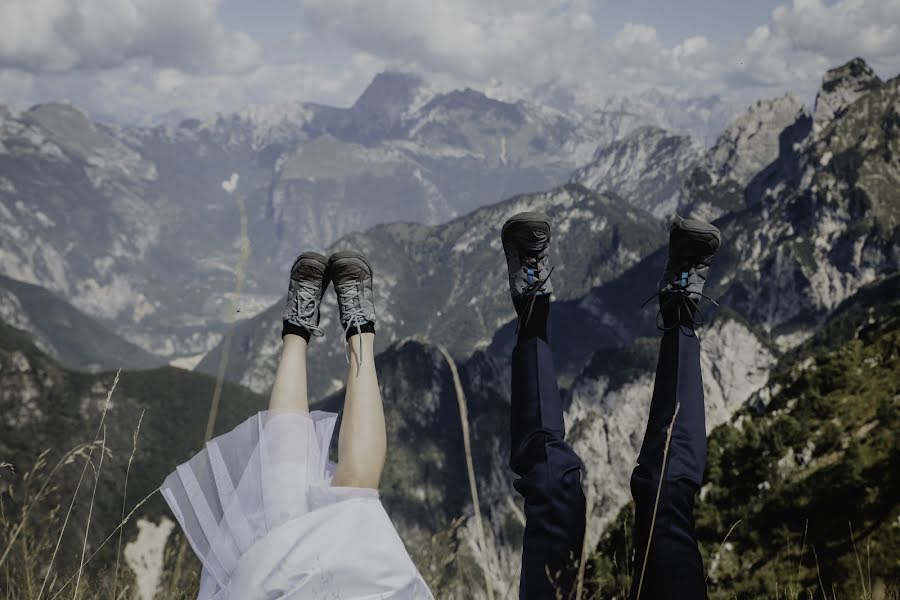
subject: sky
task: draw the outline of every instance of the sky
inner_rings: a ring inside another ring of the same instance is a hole
[[[825,70],[860,55],[884,78],[900,72],[900,0],[674,1],[617,0],[0,0],[0,102],[18,110],[39,102],[66,100],[101,119],[144,124],[160,119],[235,111],[245,105],[307,100],[349,106],[378,72],[388,69],[416,72],[443,86],[471,86],[501,98],[528,98],[533,90],[557,87],[587,96],[636,93],[652,88],[684,96],[716,95],[747,102],[792,90],[811,101]]]

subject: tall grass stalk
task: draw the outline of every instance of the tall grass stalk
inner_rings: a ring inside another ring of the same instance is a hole
[[[706,575],[705,581],[708,581],[716,564],[716,562],[722,551],[728,538],[735,528],[743,519],[738,519],[731,527],[723,539],[715,555],[713,560],[711,561],[710,568]]]
[[[652,516],[651,523],[640,576],[636,596],[636,600],[640,600],[641,591],[651,544],[653,531],[655,524],[660,496],[662,487],[665,477],[665,473],[674,424],[680,409],[680,403],[676,403],[675,409],[670,424],[668,428],[663,460],[660,474],[660,478]]]
[[[852,526],[852,522],[848,521],[852,545],[859,572],[861,584],[863,591],[863,598],[867,600],[869,597],[865,579],[856,545]]]
[[[797,571],[794,584],[789,591],[794,597],[799,589],[799,583],[802,565],[802,562],[805,549],[805,541],[807,537],[808,529],[808,520],[806,518],[804,532],[801,545],[800,555],[799,557]]]
[[[438,349],[449,366],[451,373],[459,406],[459,410],[470,489],[474,510],[477,530],[483,556],[488,560],[491,555],[487,543],[478,496],[477,486],[471,449],[466,401],[456,365],[447,351],[442,345],[438,345]],[[482,567],[488,600],[493,600],[493,590],[489,574],[489,568],[482,563]]]
[[[10,590],[10,577],[9,566],[7,563],[5,566],[6,594],[7,597],[11,597]],[[2,493],[0,493],[0,521],[5,523],[7,518]],[[14,466],[10,463],[4,462],[0,462],[0,471],[7,468],[11,473],[15,474]]]
[[[868,587],[870,591],[874,596],[874,592],[871,579],[871,562],[870,543],[870,539],[867,539],[866,543],[867,563]]]
[[[235,194],[240,216],[240,228],[241,254],[235,269],[235,290],[232,300],[231,313],[236,313],[240,311],[240,301],[245,275],[245,270],[251,254],[248,232],[248,222],[245,205],[241,195]],[[232,340],[236,324],[236,320],[231,323],[226,335],[217,371],[216,383],[207,422],[204,438],[204,444],[211,439],[218,413],[221,395],[224,385],[224,378]]]
[[[235,268],[235,290],[231,305],[232,314],[240,312],[240,298],[245,277],[245,270],[251,255],[251,248],[248,232],[248,219],[244,200],[241,194],[234,194],[240,217],[240,241],[241,253]],[[237,321],[233,321],[226,332],[217,369],[216,381],[213,396],[208,414],[207,424],[201,449],[212,438],[221,400],[230,349]],[[185,558],[187,549],[187,540],[182,535],[169,590],[170,595],[174,592],[174,588],[180,580],[183,562]],[[233,174],[231,182],[223,182],[222,187],[230,194],[236,190],[237,181]]]
[[[47,488],[58,470],[64,465],[69,463],[76,457],[84,454],[86,449],[94,444],[85,443],[77,446],[63,455],[45,478],[41,487],[31,502],[27,501],[28,495],[26,491],[26,501],[24,503],[20,520],[13,532],[2,555],[0,555],[0,565],[5,564],[11,550],[25,526],[32,507],[37,505],[47,492]],[[37,473],[46,463],[46,457],[51,450],[47,449],[40,453],[31,470],[25,474],[26,490]]]
[[[580,600],[582,599],[584,587],[584,579],[588,554],[588,525],[590,517],[593,511],[594,498],[591,493],[587,499],[585,514],[585,528],[581,556],[579,562],[575,599]]]
[[[121,372],[121,367],[117,372],[111,387],[108,392],[104,407],[101,415],[101,419],[91,445],[90,449],[67,511],[64,521],[53,552],[39,593],[38,598],[42,597],[46,585],[52,571],[53,564],[56,557],[79,491],[82,482],[91,458],[93,448],[97,441],[105,423],[105,418],[108,412],[111,398],[119,380]]]
[[[124,485],[121,518],[124,519],[127,499],[127,488],[130,471],[136,451],[137,443],[141,425],[145,412],[145,408],[141,413],[133,435],[133,448],[127,464]],[[115,600],[116,594],[120,561],[122,540],[124,529],[120,529],[116,553],[116,557],[113,586],[111,597]]]
[[[826,591],[822,580],[818,562],[817,558],[817,554],[814,546],[811,546],[811,549],[814,555],[817,576],[819,583],[821,591],[822,591],[824,600],[828,600],[827,592]]]
[[[98,466],[95,472],[95,481],[91,497],[85,530],[82,552],[76,582],[73,599],[77,598],[80,581],[85,562],[84,561],[86,553],[93,510],[97,489],[102,471],[102,466],[106,448],[106,427],[104,424],[103,429],[103,435],[101,445],[100,457],[98,462]]]

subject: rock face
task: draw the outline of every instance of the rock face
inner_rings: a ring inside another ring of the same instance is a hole
[[[571,405],[565,414],[572,445],[589,467],[586,478],[586,495],[591,498],[593,510],[588,528],[588,543],[593,548],[606,524],[630,500],[629,481],[643,437],[652,394],[658,339],[641,338],[630,352],[615,350],[598,352],[571,387]],[[765,384],[775,357],[772,350],[741,322],[724,316],[700,331],[702,341],[701,369],[704,385],[707,431],[725,421]]]
[[[160,366],[165,362],[162,358],[151,355],[112,332],[98,322],[43,288],[0,276],[0,322],[26,332],[31,336],[35,346],[57,360],[66,367],[81,370],[94,371],[122,368],[150,368]]]
[[[561,298],[575,298],[627,268],[659,243],[662,227],[656,220],[620,199],[599,195],[572,183],[549,192],[518,196],[435,227],[403,223],[376,227],[362,234],[353,234],[337,242],[329,251],[353,248],[366,254],[374,269],[378,336],[375,341],[379,351],[395,340],[411,336],[446,345],[454,356],[466,358],[476,349],[487,345],[494,331],[514,314],[509,298],[508,276],[499,236],[500,227],[509,216],[524,211],[543,211],[550,215],[555,224],[552,246],[556,295]],[[238,326],[227,369],[230,378],[262,393],[272,384],[280,342],[279,332],[282,302]],[[326,337],[315,340],[309,356],[312,394],[318,398],[340,386],[344,369],[343,331],[338,328],[335,296],[329,291],[322,309]],[[218,349],[207,356],[197,369],[215,374],[220,356]]]
[[[690,137],[675,135],[656,127],[638,128],[622,139],[597,149],[592,162],[574,172],[570,181],[579,183],[598,192],[616,194],[632,204],[660,218],[671,215],[684,201],[681,195],[684,178],[701,155],[701,146]]]
[[[781,346],[790,346],[810,334],[812,325],[821,323],[827,314],[862,286],[898,268],[897,242],[900,237],[900,199],[895,188],[900,179],[900,126],[900,82],[895,77],[863,95],[827,124],[822,124],[802,142],[793,146],[791,152],[778,158],[785,167],[768,182],[759,202],[745,211],[723,218],[722,225],[735,231],[729,253],[737,267],[724,283],[730,288],[725,297],[730,302],[742,304],[745,315],[779,333]],[[828,85],[838,85],[832,78]]]
[[[78,110],[64,104],[40,105],[17,116],[4,109],[0,130],[0,274],[48,288],[143,349],[170,358],[203,353],[219,342],[234,314],[231,305],[236,288],[234,271],[248,242],[251,253],[243,275],[240,317],[257,313],[282,294],[284,271],[299,251],[326,247],[348,233],[399,220],[435,224],[517,194],[553,188],[566,180],[572,170],[588,162],[599,142],[610,142],[650,118],[635,112],[625,125],[610,111],[568,112],[525,102],[501,102],[475,90],[437,91],[416,76],[386,72],[377,77],[352,107],[342,109],[297,101],[277,106],[251,106],[233,114],[153,128],[114,127],[93,122]],[[236,195],[228,195],[220,185],[235,173],[239,175]]]
[[[728,124],[745,108],[715,95],[691,97],[681,97],[654,89],[635,95],[597,95],[576,87],[562,87],[553,83],[539,87],[534,92],[534,99],[538,102],[566,112],[586,115],[590,119],[600,119],[608,125],[603,129],[616,132],[614,139],[622,138],[635,128],[643,126],[652,126],[703,141],[704,148],[712,145]],[[601,147],[614,140],[608,138],[596,141]]]
[[[860,58],[856,58],[841,66],[827,71],[816,97],[813,119],[817,134],[820,127],[825,125],[836,117],[840,117],[860,96],[880,88],[883,83],[867,63]]]
[[[376,361],[384,400],[390,445],[381,496],[421,569],[439,561],[440,552],[428,542],[434,531],[452,531],[451,539],[456,540],[454,565],[460,560],[474,560],[488,570],[489,580],[499,593],[517,585],[519,548],[524,520],[519,496],[512,487],[513,476],[507,466],[509,447],[509,358],[480,352],[459,365],[460,380],[467,400],[473,459],[482,513],[488,528],[489,552],[482,555],[473,521],[458,410],[449,368],[435,346],[416,340],[404,340],[389,347]],[[593,502],[588,544],[594,545],[603,527],[629,498],[628,481],[642,438],[653,385],[658,337],[641,339],[630,348],[599,350],[565,393],[567,438],[587,464],[586,492]],[[726,420],[766,383],[774,359],[773,350],[737,319],[724,315],[701,331],[704,346],[701,359],[709,430]],[[440,595],[458,592],[466,586],[466,574],[446,565]],[[339,392],[322,403],[331,411],[339,408],[343,394]],[[454,527],[453,520],[469,514],[465,527]],[[474,584],[484,585],[479,572]]]
[[[218,167],[209,171],[201,161],[190,164],[185,155],[211,151],[201,144],[167,154],[161,146],[145,147],[124,131],[94,123],[70,106],[43,105],[0,123],[0,264],[4,275],[49,289],[133,343],[159,354],[205,351],[219,340],[219,331],[228,302],[226,293],[234,289],[233,267],[237,255],[231,244],[240,229],[237,206],[219,187],[230,166],[221,153],[207,158]],[[256,286],[252,277],[246,288],[247,309],[252,307]]]
[[[785,128],[797,121],[806,111],[799,99],[791,92],[780,98],[755,102],[746,112],[731,123],[693,169],[686,180],[682,192],[684,213],[703,220],[712,221],[726,213],[741,208],[744,204],[744,190],[753,177],[779,157],[779,136]]]
[[[725,241],[712,269],[719,274],[710,280],[709,293],[723,304],[766,331],[782,350],[795,346],[812,333],[839,303],[869,282],[897,270],[900,263],[897,249],[900,197],[896,193],[896,182],[900,181],[898,110],[898,82],[895,78],[863,96],[816,134],[809,133],[802,141],[785,145],[775,162],[752,178],[755,200],[715,220]],[[561,303],[557,316],[569,342],[563,364],[580,364],[597,344],[621,345],[653,331],[653,312],[636,310],[641,300],[650,295],[666,261],[663,250],[647,256],[623,274],[595,289],[582,300]],[[787,125],[780,138],[791,139],[804,130],[809,132],[809,117],[800,110],[797,123]],[[508,349],[511,328],[505,327],[492,342],[493,347]]]

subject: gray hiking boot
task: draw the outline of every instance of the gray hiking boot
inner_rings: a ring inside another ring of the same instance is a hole
[[[323,332],[318,327],[320,316],[320,304],[328,283],[326,273],[328,264],[325,256],[314,252],[307,252],[300,255],[292,265],[288,294],[282,316],[284,322],[300,327],[313,336],[322,336]],[[309,337],[298,331],[308,341]]]
[[[342,251],[331,255],[328,261],[328,273],[337,294],[341,325],[344,329],[346,339],[358,333],[374,332],[375,315],[372,268],[363,255],[353,251]]]
[[[701,291],[707,279],[711,263],[721,244],[721,233],[714,225],[698,220],[685,219],[676,215],[670,227],[668,257],[664,273],[657,286],[660,307],[657,319],[662,318],[662,329],[670,329],[680,324],[693,327],[702,323],[702,313],[698,307],[702,298],[707,298],[717,306],[719,305]]]
[[[511,296],[518,315],[520,327],[527,323],[536,297],[551,294],[553,290],[552,284],[549,280],[552,269],[549,264],[549,251],[551,235],[551,220],[546,214],[534,212],[523,212],[515,215],[506,221],[501,230],[501,239],[507,262]]]

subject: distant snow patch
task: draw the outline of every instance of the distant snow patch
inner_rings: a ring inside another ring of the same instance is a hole
[[[206,355],[206,352],[202,352],[194,355],[181,357],[174,359],[169,362],[170,366],[190,371],[194,370],[195,368]]]
[[[232,173],[229,179],[222,182],[221,186],[227,193],[232,193],[236,190],[239,178],[238,173]]]
[[[158,524],[146,519],[138,519],[137,524],[139,531],[137,538],[125,546],[124,555],[126,563],[134,573],[136,578],[138,597],[142,600],[153,600],[162,575],[163,565],[163,554],[167,540],[174,527],[174,522],[164,515]]]

